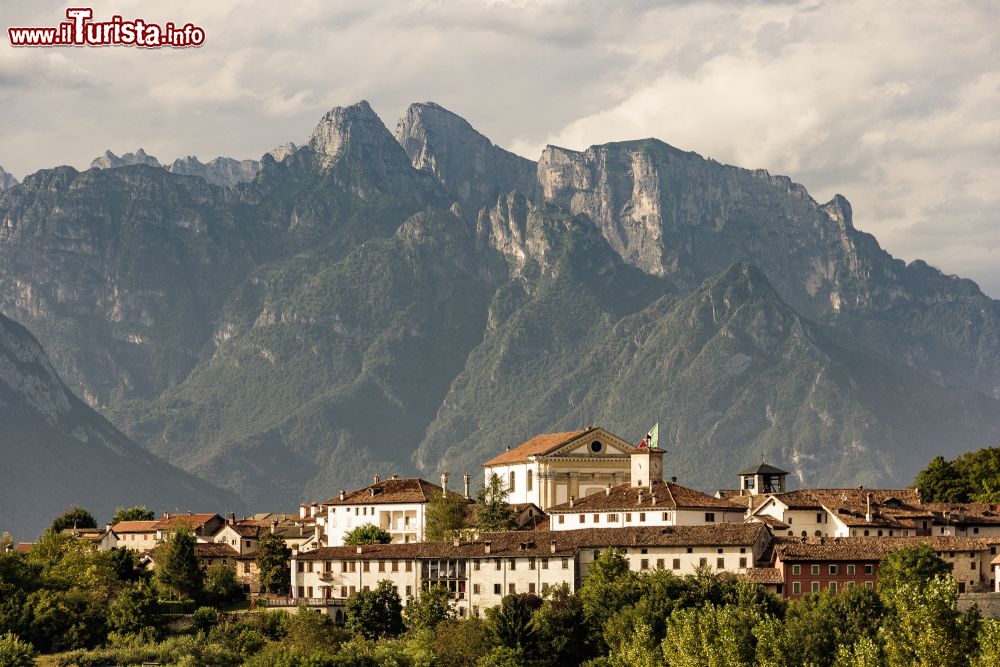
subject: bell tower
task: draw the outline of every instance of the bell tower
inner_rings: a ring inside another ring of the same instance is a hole
[[[657,448],[643,447],[631,453],[631,486],[636,487],[648,486],[663,481],[663,462],[664,450]]]

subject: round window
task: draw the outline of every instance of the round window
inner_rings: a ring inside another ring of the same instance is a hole
[[[602,452],[604,445],[599,441],[594,441],[590,444],[590,448],[593,453],[598,453]]]

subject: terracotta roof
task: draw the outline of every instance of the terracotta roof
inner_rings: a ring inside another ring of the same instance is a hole
[[[427,503],[433,493],[442,493],[442,488],[425,480],[417,478],[389,478],[360,489],[347,493],[342,501],[339,496],[325,501],[322,505],[361,505],[403,503]],[[460,496],[461,495],[449,490],[450,495]]]
[[[874,561],[881,560],[892,551],[921,544],[928,544],[937,552],[985,551],[990,548],[988,541],[980,538],[945,536],[921,536],[884,538],[870,537],[808,538],[804,542],[793,538],[775,538],[774,548],[777,559],[783,561],[837,561],[864,560]]]
[[[954,525],[1000,525],[1000,505],[980,503],[927,503],[922,506],[932,513],[936,522]]]
[[[918,491],[911,489],[877,489],[850,488],[846,489],[808,489],[765,495],[763,500],[755,503],[755,512],[772,497],[783,503],[791,510],[828,510],[847,526],[906,529],[922,528],[921,521],[933,519],[933,515],[926,505],[921,504]],[[867,518],[869,495],[872,502],[872,519]]]
[[[35,543],[21,542],[14,545],[13,550],[16,552],[30,552]]]
[[[194,530],[200,528],[213,519],[217,518],[222,522],[222,517],[217,514],[195,514],[190,513],[186,514],[166,515],[165,513],[157,523],[157,530],[178,528],[183,525],[189,527]]]
[[[779,568],[769,567],[763,568],[750,568],[738,575],[752,582],[763,585],[768,585],[783,584],[783,573]]]
[[[227,524],[223,528],[227,527],[235,532],[242,537],[256,538],[263,532],[266,530],[264,526],[256,522],[250,523],[238,522],[234,524]]]
[[[745,524],[725,523],[701,526],[651,527],[588,529],[560,531],[512,531],[497,533],[483,533],[474,541],[409,543],[362,546],[361,555],[354,546],[324,547],[297,555],[299,560],[369,559],[468,558],[492,558],[522,556],[570,555],[581,549],[618,547],[625,548],[641,546],[753,546],[765,528],[761,523]],[[490,552],[486,552],[486,543],[490,544]]]
[[[228,545],[220,543],[197,543],[195,546],[195,555],[199,558],[235,558],[239,556],[238,552]]]
[[[654,482],[650,487],[634,487],[627,483],[613,487],[608,491],[599,491],[573,501],[572,505],[568,502],[549,508],[548,513],[552,514],[597,511],[625,511],[647,509],[701,509],[723,511],[742,512],[746,509],[743,504],[727,499],[722,499],[670,482]]]
[[[117,533],[155,533],[160,522],[156,520],[151,520],[147,521],[123,521],[116,524],[111,528]]]
[[[566,432],[538,435],[523,443],[502,453],[487,461],[482,465],[489,466],[529,461],[529,457],[544,454],[586,433],[597,429],[591,428],[590,429]]]

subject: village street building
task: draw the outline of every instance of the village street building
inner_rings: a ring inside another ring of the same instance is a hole
[[[190,512],[185,514],[176,514],[164,513],[156,526],[156,538],[157,542],[165,541],[169,536],[170,532],[183,528],[192,532],[199,543],[211,543],[215,534],[219,531],[224,524],[224,520],[219,514],[195,514]]]
[[[579,431],[539,435],[483,463],[486,483],[494,473],[502,480],[509,493],[508,500],[511,504],[533,503],[544,511],[553,506],[568,502],[570,497],[581,498],[611,486],[629,483],[631,479],[631,466],[630,455],[636,447],[599,427],[590,427]]]
[[[918,537],[896,537],[892,539],[873,537],[846,537],[797,539],[777,538],[774,545],[774,568],[781,574],[786,597],[798,598],[805,594],[826,591],[837,593],[854,586],[877,587],[879,563],[894,550],[929,543],[939,558],[951,565],[960,593],[995,590],[996,584],[993,562],[999,540],[945,536],[922,536]]]
[[[118,537],[116,547],[129,549],[141,553],[151,550],[157,545],[157,533],[159,524],[159,520],[149,520],[147,521],[123,521],[112,526],[113,530]]]
[[[429,586],[442,585],[452,593],[452,602],[460,616],[477,615],[484,609],[499,604],[503,596],[513,593],[543,594],[549,587],[566,583],[572,591],[578,589],[594,560],[608,547],[621,551],[634,571],[665,569],[681,575],[694,573],[700,566],[718,572],[740,573],[754,567],[764,554],[770,538],[767,528],[760,522],[696,526],[487,533],[472,541],[462,541],[328,547],[292,555],[292,592],[295,599],[341,618],[343,601],[358,591],[373,588],[382,580],[390,580],[404,602]]]
[[[339,496],[323,502],[317,521],[321,519],[325,534],[325,546],[331,547],[342,546],[346,534],[357,527],[367,524],[374,524],[391,535],[393,543],[407,543],[418,542],[423,539],[426,505],[434,494],[442,494],[448,483],[448,473],[442,473],[442,487],[418,478],[400,478],[396,476],[383,480],[376,475],[371,485],[349,493],[341,490]],[[465,477],[465,496],[449,491],[448,493],[467,501],[469,492],[469,476]]]
[[[256,552],[260,537],[267,530],[256,521],[237,521],[234,515],[230,514],[222,528],[214,535],[212,541],[216,543],[226,544],[235,550],[239,555],[248,555]]]
[[[912,489],[865,489],[860,487],[849,489],[808,489],[750,497],[750,516],[766,522],[776,535],[803,537],[908,537],[930,534],[935,515],[920,502],[919,491]]]

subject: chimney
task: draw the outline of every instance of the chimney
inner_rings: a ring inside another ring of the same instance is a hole
[[[606,488],[606,495],[609,496],[611,495],[612,487],[613,486],[609,483]]]
[[[362,554],[363,552],[363,547],[360,545],[359,544],[356,548],[356,553],[358,554]]]
[[[467,500],[470,499],[470,489],[471,475],[468,473],[464,473],[463,479],[464,483],[464,496]]]
[[[163,515],[163,520],[165,521],[169,521],[171,517],[170,513],[166,512],[164,512]]]
[[[871,493],[866,493],[866,521],[871,523],[873,519],[872,498]]]
[[[448,488],[448,481],[449,475],[447,471],[441,473],[440,479],[441,481],[441,487],[443,491],[443,495],[447,496]]]
[[[278,522],[276,519],[272,521],[270,525],[270,531],[273,535],[276,531],[277,526]]]
[[[235,525],[236,521],[235,517],[235,513],[231,512],[229,514],[228,512],[226,523],[229,525]]]
[[[651,504],[655,506],[657,502],[657,498],[655,492],[653,493],[651,493]]]
[[[676,484],[678,479],[676,476],[672,476],[671,478],[671,482]]]
[[[395,473],[394,472],[391,476],[392,481],[393,480],[397,480],[399,479],[399,475]]]
[[[575,496],[571,495],[569,497],[569,506],[572,508],[574,506]]]
[[[453,546],[456,547],[460,546],[460,538],[456,536],[456,537],[453,538]]]
[[[317,523],[314,527],[314,535],[317,546],[321,545],[322,539],[322,526]]]
[[[639,490],[638,495],[638,504],[641,504],[643,501],[643,495],[642,490]]]
[[[486,554],[490,554],[491,552],[491,541],[485,541],[484,544],[484,553]]]
[[[550,541],[550,553],[555,553],[556,551],[556,542],[557,541],[554,540]]]
[[[346,493],[344,489],[340,489],[339,495],[339,499],[340,501],[344,501],[346,496]]]
[[[380,477],[377,473],[373,475],[373,484],[378,484],[380,481]]]

